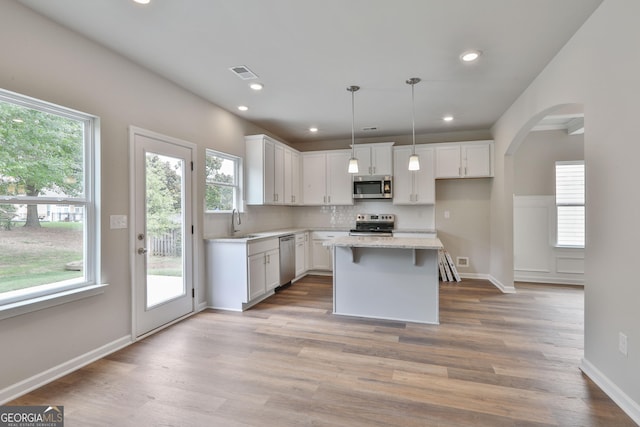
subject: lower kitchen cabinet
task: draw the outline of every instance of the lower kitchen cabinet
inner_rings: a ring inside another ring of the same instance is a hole
[[[307,259],[309,251],[308,247],[309,245],[309,233],[305,232],[306,233],[299,233],[295,235],[295,274],[296,278],[302,276],[308,269],[309,264]]]
[[[316,231],[311,233],[311,261],[310,270],[329,271],[333,271],[332,248],[328,246],[324,246],[324,242],[332,239],[338,237],[348,236],[348,232],[334,232]]]
[[[248,300],[243,302],[248,302],[253,300],[276,288],[279,283],[279,250],[275,249],[267,252],[259,253],[252,255],[248,257],[248,292],[249,296]]]
[[[279,284],[279,238],[269,238],[255,241],[237,240],[206,240],[206,269],[208,292],[208,306],[214,308],[239,311],[245,310],[258,302],[271,295]]]

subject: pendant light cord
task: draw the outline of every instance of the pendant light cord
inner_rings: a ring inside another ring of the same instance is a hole
[[[411,82],[412,96],[412,133],[413,145],[412,154],[415,155],[415,106],[414,93],[415,83],[417,83],[418,82],[413,82],[412,84]]]

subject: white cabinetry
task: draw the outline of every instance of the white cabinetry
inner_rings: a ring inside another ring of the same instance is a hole
[[[348,171],[348,163],[351,155],[349,150],[333,150],[329,151],[308,152],[302,153],[302,189],[304,205],[353,205],[352,192],[352,179]]]
[[[358,159],[359,171],[355,176],[382,175],[393,175],[393,153],[392,148],[393,142],[389,142],[387,143],[363,144],[356,144],[355,149],[355,157]]]
[[[246,174],[247,178],[246,199],[247,204],[253,205],[276,204],[296,204],[299,197],[299,153],[286,145],[265,135],[253,135],[245,137],[246,145]]]
[[[284,172],[283,177],[284,181],[283,185],[284,203],[286,204],[295,205],[300,204],[300,154],[293,149],[285,148],[284,151],[284,166],[283,168]]]
[[[251,255],[248,256],[248,289],[249,299],[243,302],[248,302],[260,297],[277,287],[279,283],[279,249],[272,249],[265,251],[251,254],[253,250],[252,246],[261,244],[262,242],[250,244],[248,250]],[[264,248],[257,248],[258,251]],[[277,244],[278,239],[274,239]]]
[[[413,152],[413,146],[404,146],[394,147],[394,168],[395,172],[393,186],[393,204],[400,205],[414,205],[435,204],[434,148],[422,145],[417,145],[415,151],[419,157],[420,163],[420,170],[416,171],[408,171],[409,158]]]
[[[298,277],[302,276],[308,269],[308,264],[307,257],[309,252],[308,248],[309,242],[309,234],[305,232],[306,233],[297,233],[295,236],[295,276]]]
[[[474,142],[451,143],[439,144],[435,145],[435,164],[436,178],[468,178],[489,177],[493,177],[493,141],[472,141]]]
[[[315,232],[311,232],[311,261],[310,270],[332,271],[333,269],[332,249],[328,246],[324,246],[324,242],[325,242],[334,238],[339,237],[347,236],[349,232],[323,232],[317,231]]]
[[[208,305],[213,308],[242,311],[274,293],[273,289],[279,285],[279,238],[270,238],[253,241],[224,241],[208,240],[206,245],[207,251],[207,261],[206,265],[208,293]]]

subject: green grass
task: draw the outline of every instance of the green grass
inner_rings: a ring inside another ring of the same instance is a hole
[[[70,262],[82,260],[82,223],[60,222],[42,222],[42,229],[25,229],[19,222],[9,231],[0,229],[0,292],[5,292],[82,277],[82,272],[65,270],[65,265]]]

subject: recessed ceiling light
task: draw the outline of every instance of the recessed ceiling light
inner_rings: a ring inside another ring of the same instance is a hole
[[[454,117],[450,115],[448,115],[443,117],[443,121],[448,122],[449,122],[453,121]]]
[[[471,50],[463,53],[460,57],[462,61],[467,62],[472,62],[478,59],[482,53],[481,51],[477,50]]]
[[[258,91],[259,91],[263,89],[263,84],[259,83],[253,83],[248,86],[253,90]]]
[[[238,110],[243,111],[248,111],[249,108],[247,106],[241,105],[242,106],[238,106]]]
[[[316,127],[310,127],[309,130],[310,132],[314,133],[318,132],[318,128]]]
[[[135,3],[136,1],[136,3],[145,5],[150,3],[150,0],[134,0]]]

